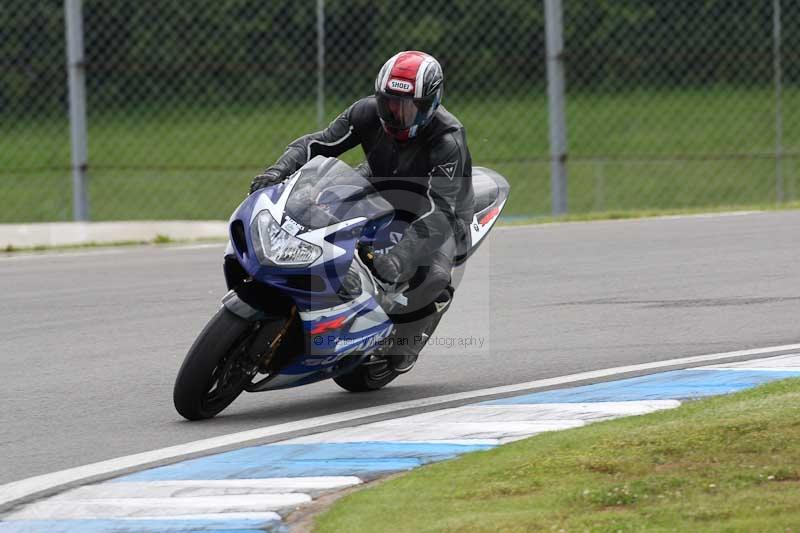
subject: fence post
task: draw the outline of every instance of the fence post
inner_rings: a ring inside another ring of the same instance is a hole
[[[69,92],[69,108],[71,139],[73,200],[73,218],[77,221],[85,221],[89,219],[87,176],[88,159],[86,110],[85,69],[85,58],[84,54],[82,10],[81,0],[64,0],[67,49],[67,61]]]
[[[316,103],[317,113],[317,124],[319,129],[323,129],[325,125],[325,5],[324,0],[317,0],[316,8],[317,16],[317,99]]]
[[[780,0],[773,0],[773,66],[775,102],[775,149],[776,167],[775,171],[776,187],[776,202],[781,204],[784,200],[783,152],[782,144],[783,136],[782,93],[782,71],[781,56],[782,52],[781,41],[781,4]]]
[[[560,215],[566,213],[568,208],[567,197],[567,143],[565,109],[565,79],[564,56],[563,20],[562,0],[544,0],[545,10],[546,44],[548,88],[549,129],[551,156],[551,191],[552,215]]]

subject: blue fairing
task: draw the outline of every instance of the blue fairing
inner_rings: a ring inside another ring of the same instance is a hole
[[[318,156],[307,163],[286,182],[257,191],[246,198],[230,218],[231,259],[226,261],[226,278],[231,271],[230,287],[238,287],[246,274],[259,282],[250,286],[265,290],[263,299],[276,298],[281,316],[289,303],[280,295],[285,295],[294,303],[301,322],[303,346],[281,369],[278,374],[258,383],[256,390],[278,389],[310,383],[352,371],[385,339],[391,335],[394,326],[386,310],[392,310],[396,304],[392,294],[381,287],[365,264],[354,256],[360,243],[369,244],[376,253],[386,253],[399,242],[408,226],[408,221],[394,219],[394,209],[369,181],[343,162]],[[495,222],[508,197],[508,184],[502,177],[487,168],[475,167],[473,177],[476,213],[469,228],[468,247],[461,260],[465,259],[485,237]],[[347,274],[360,281],[362,289],[359,294],[343,295],[341,280]],[[308,265],[278,266],[274,261],[302,260],[308,258]],[[277,289],[280,294],[265,289],[264,285]],[[252,224],[258,219],[255,238]],[[262,301],[263,307],[269,307],[270,301]],[[236,268],[233,256],[242,268]]]
[[[297,183],[302,183],[302,177],[282,184],[257,191],[243,201],[230,218],[229,229],[233,252],[242,268],[257,281],[276,288],[294,301],[302,321],[305,340],[305,352],[293,358],[279,373],[284,377],[274,388],[299,385],[331,377],[333,367],[339,373],[361,362],[360,354],[367,353],[391,333],[392,324],[372,295],[365,293],[355,300],[344,299],[337,294],[341,287],[341,280],[350,267],[360,238],[369,242],[387,221],[387,205],[367,192],[354,200],[350,198],[346,210],[337,205],[328,211],[317,210],[312,216],[296,207],[291,211],[286,204],[297,191]],[[266,209],[284,229],[291,228],[295,237],[323,248],[322,258],[309,266],[281,266],[261,263],[256,255],[251,227],[257,216]],[[359,183],[355,179],[351,181],[351,191],[357,191],[353,183]],[[365,188],[370,187],[368,182],[359,177]],[[359,327],[353,327],[358,319]],[[321,327],[322,333],[314,333]],[[347,219],[339,213],[352,217]]]
[[[293,298],[299,310],[324,309],[342,301],[336,294],[341,287],[340,280],[349,268],[359,240],[369,241],[374,239],[380,228],[391,221],[394,211],[391,205],[377,192],[369,181],[343,162],[319,157],[313,159],[286,182],[257,191],[244,200],[230,218],[230,236],[238,261],[247,273],[257,280],[276,287]],[[269,211],[278,224],[294,236],[323,249],[322,258],[309,266],[291,267],[261,264],[256,256],[251,228],[253,221],[263,211]]]
[[[232,242],[237,243],[232,229],[234,221],[240,221],[244,229],[243,234],[245,247],[233,246],[237,259],[246,272],[259,281],[273,286],[291,296],[300,310],[324,309],[342,301],[336,294],[340,287],[339,278],[346,273],[351,263],[364,222],[355,224],[344,231],[326,237],[326,241],[343,250],[343,254],[331,260],[308,267],[282,267],[274,265],[262,265],[256,256],[250,226],[255,217],[264,207],[263,196],[272,199],[280,196],[285,184],[258,191],[249,196],[234,213],[230,220],[229,232]],[[310,291],[305,288],[299,288],[292,282],[299,276],[315,280],[315,291]]]

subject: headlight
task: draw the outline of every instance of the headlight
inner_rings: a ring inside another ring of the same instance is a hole
[[[259,263],[266,265],[273,264],[279,266],[305,266],[313,262],[321,256],[322,252],[321,248],[296,237],[287,232],[277,223],[268,210],[263,210],[257,216],[251,225],[251,233],[253,244]]]

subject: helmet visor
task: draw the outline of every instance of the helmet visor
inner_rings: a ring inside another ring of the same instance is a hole
[[[418,120],[418,113],[425,114],[430,108],[431,101],[425,100],[416,100],[405,97],[396,97],[384,94],[377,94],[378,113],[380,117],[388,126],[399,129],[406,129],[412,127]]]

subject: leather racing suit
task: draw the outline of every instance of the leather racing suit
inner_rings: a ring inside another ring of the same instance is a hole
[[[452,296],[451,276],[455,258],[469,248],[469,226],[473,217],[472,163],[463,125],[441,105],[431,120],[414,138],[404,142],[397,141],[384,130],[379,117],[375,96],[369,96],[354,103],[340,115],[324,130],[301,137],[292,142],[277,162],[254,179],[251,191],[283,180],[317,155],[336,157],[360,144],[367,159],[357,168],[395,209],[395,216],[409,223],[407,230],[388,254],[396,266],[395,279],[383,280],[398,283],[408,281],[406,313],[392,318],[399,324],[397,335],[415,336],[417,346],[408,348],[415,357],[428,338],[419,336],[421,330],[431,334]]]
[[[283,180],[317,155],[336,157],[360,144],[367,159],[358,169],[395,208],[395,215],[410,224],[402,237],[388,253],[399,265],[396,282],[410,281],[405,294],[409,301],[403,322],[418,320],[445,306],[433,304],[443,293],[447,303],[452,295],[451,274],[455,257],[469,247],[469,226],[473,217],[472,165],[464,128],[460,122],[441,105],[431,120],[413,139],[401,143],[386,133],[379,118],[375,96],[369,96],[354,103],[321,131],[303,136],[292,142],[282,156],[258,178],[269,180],[253,184],[254,188]]]

